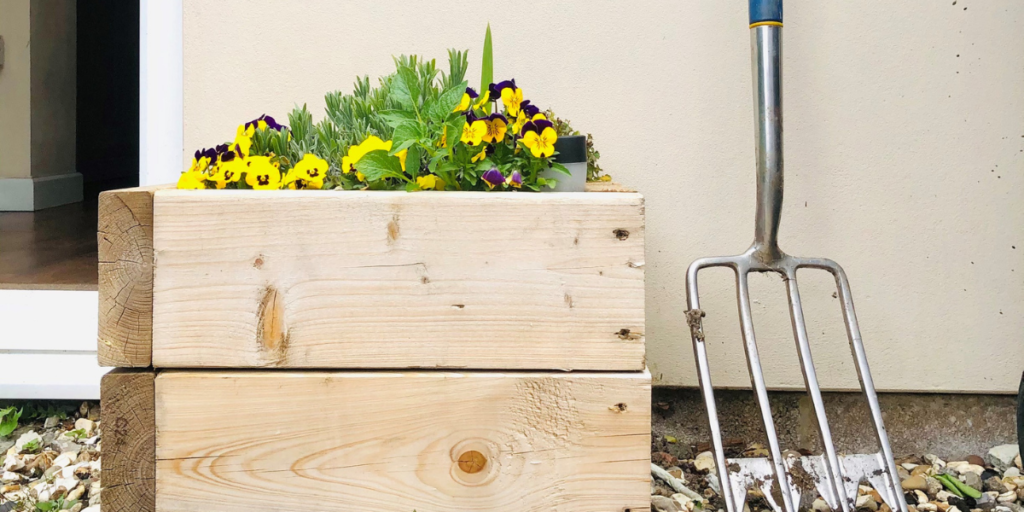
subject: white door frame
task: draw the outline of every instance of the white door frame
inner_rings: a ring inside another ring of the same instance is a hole
[[[109,370],[98,366],[96,353],[98,318],[98,293],[91,291],[33,289],[29,290],[0,290],[0,384],[0,399],[99,399],[100,377]],[[171,183],[180,175],[183,154],[183,0],[140,0],[140,185]]]

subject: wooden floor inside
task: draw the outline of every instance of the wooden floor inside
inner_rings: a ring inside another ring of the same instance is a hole
[[[0,212],[0,289],[52,289],[97,290],[97,201],[92,200],[31,212]]]

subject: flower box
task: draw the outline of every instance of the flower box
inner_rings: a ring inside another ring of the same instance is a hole
[[[277,512],[307,510],[458,512],[496,511],[618,512],[648,510],[650,486],[650,376],[647,372],[625,373],[512,373],[261,371],[171,371],[128,373],[118,369],[103,381],[105,426],[103,510],[179,512]],[[147,390],[150,401],[120,399],[128,389]]]
[[[639,193],[514,193],[477,192],[186,190],[144,188],[104,192],[99,200],[100,298],[99,353],[103,366],[174,368],[424,368],[640,371],[644,369],[644,202]],[[594,189],[619,190],[603,183]]]

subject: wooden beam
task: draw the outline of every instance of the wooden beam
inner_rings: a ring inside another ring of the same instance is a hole
[[[102,192],[99,197],[99,211],[97,231],[99,265],[98,270],[99,308],[98,341],[98,357],[101,366],[131,367],[147,367],[151,365],[152,339],[153,230],[153,193],[168,186],[164,185]]]
[[[155,510],[155,421],[154,408],[155,374],[152,370],[137,370],[115,369],[103,377],[101,384],[101,398],[104,433],[102,465],[103,503],[103,512],[151,512]]]
[[[153,363],[155,367],[406,368],[641,371],[644,367],[644,200],[636,193],[537,193],[437,192],[208,191],[169,190],[156,193],[154,204],[156,264],[153,285]]]
[[[451,512],[492,511],[622,512],[648,510],[650,490],[650,373],[520,373],[211,371],[167,370],[156,377],[157,457],[156,503],[158,512],[191,512],[204,509],[226,512],[317,510]]]

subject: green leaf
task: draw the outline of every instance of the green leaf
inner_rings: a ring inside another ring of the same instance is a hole
[[[38,451],[41,447],[41,441],[38,439],[34,439],[25,443],[22,447],[22,453],[34,453]]]
[[[400,148],[393,148],[391,155],[408,147],[412,143],[417,141],[423,137],[422,128],[418,123],[407,122],[396,127],[392,140],[399,146],[405,146]]]
[[[398,103],[408,109],[414,110],[418,108],[418,100],[420,96],[419,82],[417,74],[415,70],[409,67],[400,67],[391,84],[391,94]]]
[[[467,82],[464,81],[444,91],[436,100],[431,102],[425,109],[427,117],[434,121],[440,122],[446,119],[448,116],[459,103],[467,87]]]
[[[401,165],[399,159],[394,156],[388,155],[387,151],[381,150],[376,150],[368,153],[361,158],[355,165],[356,169],[364,174],[368,181],[376,181],[384,178],[393,177],[402,177]]]
[[[37,510],[44,512],[48,512],[54,510],[58,510],[59,504],[55,501],[45,501],[41,502],[37,502],[35,506]]]
[[[406,183],[405,189],[407,192],[411,192],[420,191],[421,189],[418,184],[415,181]]]
[[[484,41],[481,72],[481,84],[479,92],[481,94],[488,90],[489,84],[493,83],[493,70],[492,39],[490,26],[488,22]],[[490,114],[490,102],[484,106],[485,113]]]
[[[402,110],[387,110],[378,113],[391,127],[396,127],[403,123],[411,121],[416,121],[417,119],[414,112]]]
[[[413,145],[408,150],[406,161],[406,173],[415,178],[419,173],[421,162],[421,149],[417,146]]]
[[[0,411],[0,437],[8,437],[18,426],[18,421],[22,414],[23,410],[20,409],[16,410],[14,406],[1,410]]]
[[[571,172],[563,165],[557,162],[550,162],[550,167],[554,170],[567,175],[571,176]]]

